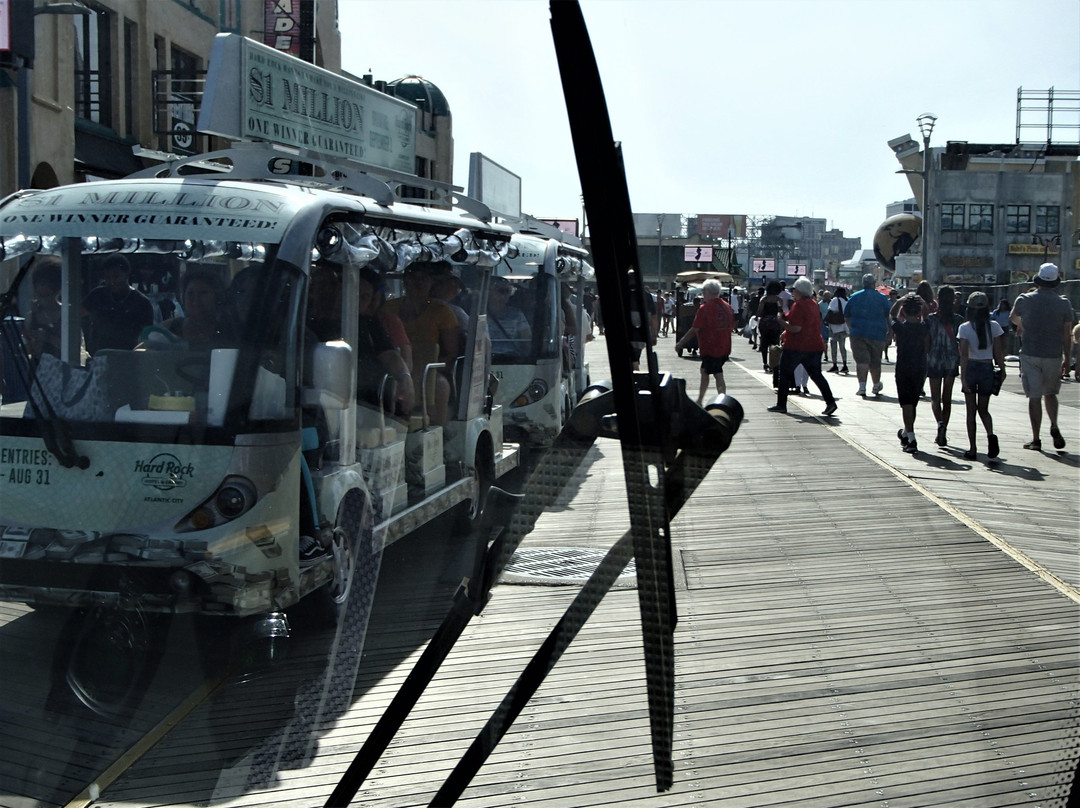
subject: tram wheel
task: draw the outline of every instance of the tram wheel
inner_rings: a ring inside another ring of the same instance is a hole
[[[337,622],[343,615],[351,594],[361,553],[360,548],[365,526],[370,528],[371,514],[367,499],[357,491],[347,494],[340,507],[331,539],[332,574],[329,583],[319,591],[321,600],[330,622]]]

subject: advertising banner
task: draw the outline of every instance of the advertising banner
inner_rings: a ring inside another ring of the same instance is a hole
[[[802,277],[807,275],[808,265],[800,263],[789,263],[787,266],[787,277]]]
[[[746,238],[746,215],[707,215],[699,214],[697,218],[697,235],[719,238]]]
[[[215,37],[198,126],[203,133],[241,140],[259,140],[311,150],[332,157],[346,158],[408,174],[415,174],[415,106],[235,34],[220,34]]]
[[[0,0],[0,51],[10,51],[11,45],[10,0]]]
[[[713,247],[709,246],[684,246],[684,262],[707,262],[711,263],[713,260]]]
[[[561,232],[571,235],[578,236],[579,223],[577,219],[558,219],[540,218],[539,221],[549,224],[555,227]]]
[[[762,258],[756,257],[752,259],[752,269],[755,275],[772,275],[775,271],[775,259],[771,258]]]

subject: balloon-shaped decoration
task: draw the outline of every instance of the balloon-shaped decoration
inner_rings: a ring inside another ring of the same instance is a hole
[[[874,254],[879,263],[891,271],[895,269],[895,260],[897,255],[908,252],[915,241],[920,235],[922,222],[921,218],[912,214],[905,213],[889,217],[881,224],[875,234],[873,241],[873,248]]]

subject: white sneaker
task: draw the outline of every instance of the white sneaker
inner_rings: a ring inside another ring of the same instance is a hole
[[[874,383],[872,390],[875,396],[882,392],[884,386],[882,382]]]

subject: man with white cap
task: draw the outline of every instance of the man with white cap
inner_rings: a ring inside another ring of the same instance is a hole
[[[1040,399],[1044,401],[1054,448],[1060,450],[1065,448],[1065,441],[1058,427],[1058,393],[1060,389],[1063,362],[1067,365],[1071,352],[1071,332],[1075,317],[1070,302],[1054,291],[1061,281],[1058,267],[1051,263],[1043,263],[1034,279],[1037,290],[1019,296],[1014,303],[1010,319],[1018,328],[1022,343],[1020,354],[1022,385],[1027,399],[1033,439],[1024,445],[1025,449],[1041,450],[1042,405]]]

